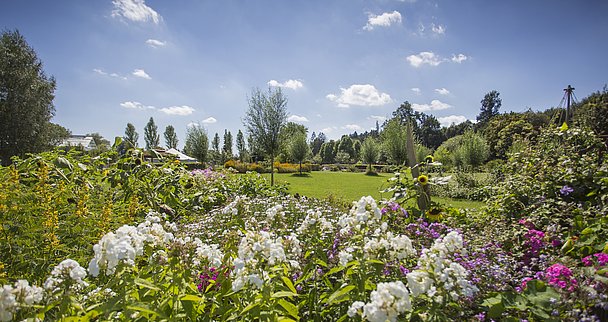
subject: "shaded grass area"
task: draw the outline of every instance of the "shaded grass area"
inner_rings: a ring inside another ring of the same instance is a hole
[[[345,172],[316,171],[303,175],[295,174],[275,173],[275,182],[279,184],[287,183],[289,187],[288,191],[293,194],[297,193],[304,196],[322,199],[329,197],[351,201],[358,200],[360,197],[369,195],[378,200],[391,197],[391,193],[381,193],[380,191],[389,187],[388,179],[394,176],[392,174],[380,173],[376,175],[367,175],[363,173]],[[433,197],[433,200],[448,206],[459,208],[481,208],[485,203],[475,201],[465,200],[458,200],[447,198]],[[262,175],[270,181],[270,174]]]

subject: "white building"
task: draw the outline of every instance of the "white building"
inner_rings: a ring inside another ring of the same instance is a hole
[[[89,136],[81,135],[72,135],[68,138],[64,140],[60,145],[61,146],[76,147],[80,146],[85,150],[83,151],[88,151],[92,150],[96,148],[96,145],[94,140],[93,137]]]

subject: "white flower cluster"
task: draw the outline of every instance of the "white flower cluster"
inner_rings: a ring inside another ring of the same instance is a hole
[[[114,274],[117,265],[122,262],[128,265],[134,265],[136,257],[142,255],[144,250],[144,245],[148,244],[153,246],[164,245],[174,239],[173,233],[166,231],[161,223],[161,219],[153,213],[149,213],[144,222],[135,227],[129,225],[125,225],[117,229],[115,233],[111,232],[104,235],[98,243],[93,248],[94,252],[94,256],[89,265],[89,273],[95,277],[99,275],[100,269],[105,269],[105,274],[108,275]]]
[[[251,284],[258,288],[262,287],[264,281],[269,279],[267,269],[281,263],[297,264],[296,258],[301,252],[300,244],[296,236],[292,234],[284,239],[266,231],[255,232],[249,230],[241,240],[238,249],[238,256],[233,263],[235,268],[232,274],[234,278],[232,285],[233,291],[238,291],[247,284]],[[288,245],[288,258],[285,252],[285,245]]]
[[[444,301],[444,295],[455,301],[462,297],[470,297],[479,290],[468,279],[468,273],[464,267],[458,263],[454,262],[450,259],[450,255],[456,252],[464,253],[463,240],[461,235],[454,231],[452,231],[442,238],[438,238],[430,249],[424,249],[419,259],[418,264],[419,269],[407,274],[408,286],[414,296],[425,294],[439,304]],[[438,292],[438,288],[443,290],[446,292]]]
[[[450,255],[456,252],[465,253],[462,236],[453,230],[442,238],[436,239],[433,246],[429,249],[424,249],[417,264],[419,268],[406,275],[407,287],[400,281],[388,283],[379,283],[376,291],[371,292],[370,303],[364,303],[359,301],[352,303],[347,314],[352,317],[360,313],[364,320],[375,321],[395,321],[399,315],[412,309],[411,299],[424,295],[438,304],[450,299],[456,301],[462,297],[470,297],[478,291],[477,287],[467,280],[468,274],[465,268],[450,259]]]
[[[274,222],[278,214],[279,220],[280,220],[284,218],[284,213],[282,204],[278,204],[266,210],[265,215],[266,213],[266,220],[268,224],[270,224]]]
[[[379,283],[376,290],[372,291],[369,304],[357,301],[352,304],[347,313],[351,318],[358,314],[362,314],[362,319],[375,322],[396,321],[399,315],[407,311],[411,310],[412,306],[409,292],[405,285],[400,281],[385,283]],[[363,308],[363,312],[359,311]]]
[[[376,229],[381,223],[382,214],[375,201],[371,196],[361,197],[359,201],[355,202],[349,213],[340,217],[338,222],[341,228],[339,233],[345,235],[352,231],[359,231],[367,229],[372,230]]]
[[[29,306],[41,302],[43,298],[43,289],[36,286],[30,286],[27,280],[18,280],[13,287],[9,285],[5,285],[0,288],[0,321],[11,321],[13,318],[15,313],[20,309],[21,305],[25,305]]]
[[[314,229],[315,234],[325,235],[329,233],[333,232],[334,226],[332,222],[326,218],[320,210],[314,209],[308,209],[307,214],[305,218],[300,225],[296,230],[298,234],[302,235]]]
[[[195,252],[196,256],[194,265],[198,266],[200,264],[200,260],[203,259],[207,260],[211,266],[216,267],[220,267],[222,264],[223,254],[219,248],[217,244],[213,244],[209,245],[202,242],[199,238],[195,238],[194,243],[196,247],[196,251]]]
[[[387,222],[382,220],[382,214],[373,198],[369,197],[362,197],[353,207],[348,215],[343,216],[338,220],[341,227],[340,234],[344,236],[355,235],[345,241],[344,245],[344,249],[340,251],[338,255],[340,265],[344,266],[355,257],[357,252],[363,250],[362,259],[373,259],[382,260],[389,262],[396,260],[402,260],[406,258],[417,254],[409,237],[402,235],[396,235],[388,230],[388,226]],[[356,238],[358,234],[361,238]]]
[[[45,282],[43,286],[45,290],[52,294],[60,290],[65,283],[69,284],[69,288],[75,291],[88,286],[88,283],[83,280],[87,276],[87,271],[77,262],[71,259],[66,259],[53,268],[50,275]]]
[[[388,261],[405,259],[407,257],[416,255],[416,252],[409,237],[402,235],[394,235],[392,232],[388,231],[381,235],[383,236],[373,237],[364,237],[364,259],[382,259]],[[380,258],[381,253],[385,255],[384,257]]]

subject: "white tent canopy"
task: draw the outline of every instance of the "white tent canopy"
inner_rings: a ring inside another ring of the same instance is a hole
[[[197,161],[196,159],[189,156],[173,148],[166,150],[165,152],[169,154],[175,155],[179,161],[190,161],[194,162]]]

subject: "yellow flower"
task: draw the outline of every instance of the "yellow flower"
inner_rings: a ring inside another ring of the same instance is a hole
[[[430,209],[425,214],[428,219],[432,221],[437,221],[441,219],[442,218],[443,210],[443,209],[435,207],[434,207]]]
[[[426,175],[420,175],[417,179],[420,184],[424,186],[424,185],[428,184],[429,179],[428,178]]]
[[[434,157],[431,155],[427,155],[425,158],[425,162],[428,163],[433,163],[434,161]]]

